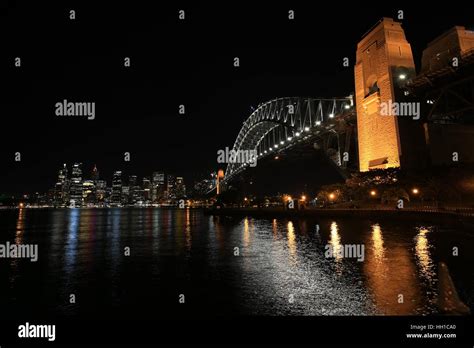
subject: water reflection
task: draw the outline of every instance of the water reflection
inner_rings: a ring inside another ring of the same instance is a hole
[[[18,245],[23,244],[24,237],[25,221],[26,209],[20,208],[18,211],[18,215],[16,223],[15,240],[15,244]],[[11,267],[11,275],[9,279],[9,285],[13,286],[19,274],[19,263],[18,259],[13,258],[10,263]]]
[[[380,263],[383,261],[385,251],[384,247],[384,243],[381,229],[379,224],[374,224],[372,227],[372,234],[373,248],[375,260]]]
[[[243,245],[244,247],[248,247],[250,242],[250,232],[249,223],[249,219],[246,217],[243,222]]]
[[[65,249],[65,270],[68,275],[70,275],[73,273],[75,264],[77,251],[78,249],[77,245],[78,239],[78,232],[80,221],[81,209],[71,209],[69,215],[69,222],[67,230],[68,231]]]
[[[191,250],[192,242],[192,232],[191,227],[190,210],[188,207],[186,210],[186,216],[185,235],[185,242],[186,248],[188,252]]]
[[[332,222],[330,226],[330,237],[329,244],[331,245],[332,249],[333,256],[334,256],[336,261],[341,261],[342,256],[341,255],[340,251],[342,247],[341,242],[341,238],[339,234],[339,231],[338,226],[336,222]]]
[[[418,233],[415,238],[416,244],[415,248],[418,264],[420,268],[420,272],[422,277],[428,280],[433,280],[435,274],[434,267],[430,252],[430,245],[427,236],[430,231],[424,227],[418,228]]]
[[[16,232],[15,243],[18,245],[23,243],[23,236],[25,220],[25,213],[26,209],[19,208],[18,216],[16,226]]]
[[[287,225],[287,238],[288,248],[292,262],[296,262],[297,247],[296,242],[296,238],[294,226],[292,221],[289,221]]]
[[[416,267],[412,255],[409,253],[411,248],[409,242],[402,242],[403,238],[403,234],[410,231],[400,231],[398,236],[392,235],[389,244],[384,239],[384,234],[382,228],[379,224],[373,224],[371,234],[371,243],[368,243],[368,249],[364,268],[367,279],[367,285],[372,294],[374,303],[378,313],[388,315],[405,315],[417,313],[420,302],[423,300],[419,282],[416,276]]]
[[[428,236],[431,232],[432,228],[428,227],[418,227],[418,233],[415,237],[415,253],[417,261],[420,276],[422,281],[426,282],[427,286],[429,290],[426,291],[426,300],[433,308],[436,304],[437,290],[437,283],[438,279],[435,268],[430,249],[433,248],[428,239]]]

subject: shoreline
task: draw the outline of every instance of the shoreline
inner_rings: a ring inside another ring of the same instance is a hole
[[[416,220],[422,221],[445,222],[456,222],[474,224],[474,214],[464,213],[453,211],[427,210],[403,209],[398,210],[392,209],[303,209],[303,210],[276,208],[223,208],[219,209],[212,208],[203,210],[205,215],[226,216],[247,216],[263,218],[305,218],[310,217],[315,218],[320,217],[324,218],[333,217],[356,218],[384,218]]]

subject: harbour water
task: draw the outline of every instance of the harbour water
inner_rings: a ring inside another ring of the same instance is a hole
[[[443,261],[447,264],[460,297],[472,310],[474,303],[474,234],[466,228],[440,224],[430,225],[401,221],[358,219],[265,219],[205,216],[201,210],[179,209],[25,209],[0,211],[0,244],[38,245],[37,262],[24,258],[0,258],[1,319],[66,317],[75,318],[191,318],[250,315],[302,316],[327,315],[428,315],[437,313],[438,262]],[[364,246],[364,260],[336,254],[329,258],[325,253],[328,245],[336,249],[349,245]],[[453,255],[453,248],[458,248],[458,256]]]

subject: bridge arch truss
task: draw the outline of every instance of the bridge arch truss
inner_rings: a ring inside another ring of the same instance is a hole
[[[232,149],[234,154],[252,151],[257,157],[257,161],[268,156],[273,156],[316,134],[332,131],[330,126],[336,118],[353,112],[353,100],[350,96],[341,98],[311,98],[289,97],[274,99],[259,105],[246,120],[239,132]],[[228,181],[248,167],[249,163],[235,163],[227,164],[224,181]]]

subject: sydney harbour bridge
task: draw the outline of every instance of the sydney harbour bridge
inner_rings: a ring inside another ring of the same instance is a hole
[[[245,120],[232,147],[233,153],[252,151],[256,156],[257,161],[263,161],[283,155],[287,156],[301,148],[322,153],[344,178],[352,170],[363,171],[392,168],[412,168],[421,166],[450,164],[453,152],[460,155],[462,162],[474,163],[474,155],[470,149],[474,148],[474,32],[461,27],[455,27],[430,43],[424,51],[421,70],[417,75],[410,45],[406,39],[401,24],[389,18],[383,18],[370,32],[363,36],[357,47],[356,64],[354,68],[355,95],[329,98],[291,97],[277,98],[260,104]],[[250,168],[249,163],[234,161],[228,163],[224,175],[215,182],[209,191],[224,190]],[[396,117],[400,115],[382,115],[380,110],[383,103],[418,103],[422,113],[416,117]]]

